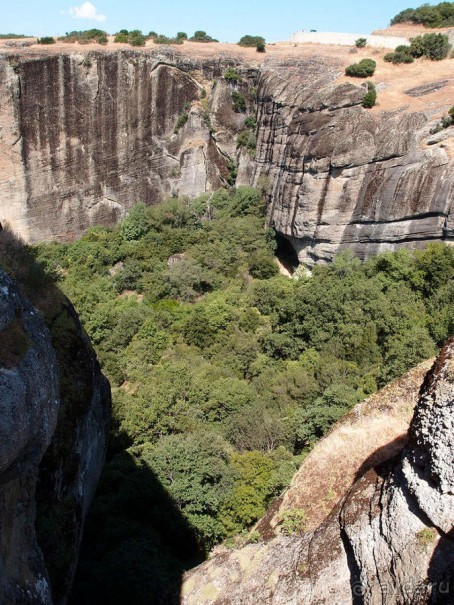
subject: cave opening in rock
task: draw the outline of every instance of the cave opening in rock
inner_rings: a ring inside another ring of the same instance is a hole
[[[275,231],[276,249],[275,253],[277,259],[282,266],[291,274],[293,274],[299,265],[299,262],[297,254],[290,241],[282,235]]]

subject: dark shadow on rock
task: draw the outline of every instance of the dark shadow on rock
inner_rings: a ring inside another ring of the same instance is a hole
[[[400,455],[408,441],[408,436],[406,433],[397,437],[393,440],[373,452],[361,465],[357,472],[353,483],[357,481],[370,470],[385,464],[389,461],[395,458],[396,463],[398,459],[396,457]],[[386,467],[387,470],[390,467]]]
[[[441,536],[438,544],[432,556],[428,571],[429,584],[431,588],[431,596],[430,605],[454,605],[454,528],[449,533]]]
[[[290,241],[283,236],[276,232],[275,234],[276,246],[276,255],[278,259],[285,268],[292,274],[293,274],[299,264],[298,256],[292,245]]]
[[[65,603],[74,577],[86,513],[94,494],[105,460],[111,413],[110,385],[102,373],[94,351],[73,306],[56,284],[57,275],[38,261],[36,249],[26,244],[6,228],[0,231],[0,266],[17,281],[22,291],[42,316],[49,331],[58,371],[59,401],[57,422],[53,433],[49,432],[50,442],[40,462],[34,499],[36,539],[42,553],[46,569],[43,575],[48,575],[55,605]],[[38,386],[40,376],[35,376]],[[45,375],[41,380],[49,379]]]
[[[351,543],[344,528],[341,527],[340,531],[340,535],[347,559],[347,563],[350,573],[350,584],[352,595],[352,605],[364,605],[364,598],[362,589],[361,574],[360,568],[356,559],[352,544]]]
[[[72,594],[69,601],[70,605],[125,605],[167,605],[178,602],[183,572],[203,561],[204,556],[199,547],[193,530],[150,468],[136,459],[127,451],[114,456],[105,468],[99,484],[97,493],[87,519],[78,568]]]

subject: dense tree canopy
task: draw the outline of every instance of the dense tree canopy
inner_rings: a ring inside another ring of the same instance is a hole
[[[273,231],[264,226],[264,203],[258,191],[244,187],[230,191],[221,190],[194,200],[174,199],[155,207],[134,206],[119,227],[92,227],[82,239],[71,244],[42,244],[37,249],[38,257],[73,301],[90,336],[113,387],[114,407],[113,438],[108,462],[89,523],[76,592],[80,602],[95,602],[86,596],[113,594],[119,573],[139,603],[142,586],[166,585],[165,560],[184,568],[219,541],[252,526],[292,476],[306,452],[338,418],[366,396],[432,354],[454,330],[454,249],[435,243],[415,252],[404,250],[375,257],[364,263],[344,252],[329,265],[315,266],[312,275],[293,280],[279,275],[273,260],[276,245]],[[175,515],[169,521],[174,537],[164,546],[162,520],[171,501]],[[123,541],[122,552],[97,547],[98,540],[115,545],[120,534]],[[150,491],[158,483],[167,496],[158,502]],[[127,553],[142,553],[132,567],[123,564]],[[158,570],[151,578],[146,562]],[[161,560],[155,553],[164,548]]]

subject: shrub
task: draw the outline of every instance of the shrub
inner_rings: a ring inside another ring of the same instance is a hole
[[[244,130],[237,136],[237,148],[246,147],[250,151],[255,151],[256,145],[256,138],[254,133],[249,130]]]
[[[197,30],[194,34],[189,40],[195,42],[202,42],[206,43],[213,42],[219,42],[219,41],[206,34],[206,32],[201,30]]]
[[[294,508],[286,511],[282,514],[280,526],[281,526],[281,531],[284,535],[291,536],[298,535],[303,533],[307,525],[307,520],[305,512],[301,509]]]
[[[261,36],[256,36],[246,35],[242,37],[238,43],[238,45],[245,47],[257,47],[258,44],[263,44],[264,47],[265,43],[265,39]]]
[[[256,120],[254,116],[247,116],[245,120],[244,125],[246,128],[253,129],[253,130],[256,128],[257,124]]]
[[[223,74],[224,79],[235,84],[237,83],[240,77],[238,72],[236,68],[230,67]]]
[[[175,45],[175,44],[179,45],[184,43],[184,39],[176,37],[177,38],[170,38],[164,35],[158,35],[153,38],[153,42],[156,44],[171,44]]]
[[[243,94],[240,93],[236,91],[232,91],[232,99],[233,111],[237,113],[244,113],[246,110],[246,100]]]
[[[448,112],[449,116],[454,119],[454,105],[453,108],[452,106]]]
[[[184,32],[177,32],[176,38],[179,39],[183,40],[187,40],[188,39],[188,35]]]
[[[362,59],[359,63],[353,64],[347,67],[345,71],[346,75],[354,77],[358,77],[363,78],[368,77],[373,75],[376,67],[376,62],[371,59]]]
[[[52,37],[41,37],[43,38],[38,38],[37,43],[40,44],[44,45],[48,44],[52,44],[56,43],[55,39]]]
[[[94,28],[94,29],[79,31],[73,31],[58,39],[64,42],[70,43],[74,43],[76,42],[80,44],[98,43],[103,45],[107,44],[108,40],[107,36],[107,32]]]
[[[227,162],[227,166],[228,174],[226,178],[227,183],[231,186],[235,185],[236,180],[238,172],[238,167],[235,161],[231,160]]]
[[[362,103],[363,107],[368,108],[372,108],[375,104],[377,95],[375,86],[372,82],[368,82],[367,85],[368,91],[365,95]]]
[[[425,34],[422,36],[418,36],[410,40],[410,54],[414,57],[420,57],[425,56],[432,60],[441,60],[447,57],[451,48],[447,35],[431,33],[432,34]]]
[[[187,123],[188,119],[188,112],[187,114],[186,112],[179,116],[174,131],[176,133]]]
[[[145,46],[146,41],[146,37],[144,36],[140,30],[134,30],[130,32],[129,33],[128,40],[131,45],[134,46]]]
[[[128,43],[128,34],[123,32],[119,32],[115,35],[114,42],[115,43]]]
[[[418,543],[424,548],[430,545],[434,542],[437,537],[437,531],[433,528],[426,527],[417,534]]]
[[[355,46],[358,48],[364,48],[367,44],[367,40],[368,39],[360,37],[362,38],[358,38],[355,42]]]
[[[391,62],[394,64],[411,63],[415,62],[413,56],[405,52],[399,52],[395,51],[397,52],[387,53],[384,57],[385,62]]]
[[[256,51],[260,53],[264,53],[266,52],[265,43],[263,42],[258,42],[256,46]]]

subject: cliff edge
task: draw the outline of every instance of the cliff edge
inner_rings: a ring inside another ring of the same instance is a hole
[[[454,540],[452,527],[454,518],[454,483],[452,459],[452,445],[454,418],[454,339],[443,348],[423,382],[409,432],[409,442],[401,454],[359,475],[331,513],[315,530],[300,534],[286,535],[282,532],[267,542],[248,545],[237,551],[221,550],[205,563],[188,573],[183,587],[181,602],[187,605],[217,605],[282,604],[287,603],[304,604],[369,605],[448,604],[454,601]]]
[[[0,268],[0,599],[3,605],[53,605],[65,603],[74,576],[85,517],[104,462],[110,417],[110,387],[100,370],[94,353],[71,304],[41,273],[25,248],[3,231],[0,235],[0,265],[26,279],[22,288]],[[25,290],[34,298],[34,304],[23,294]]]

